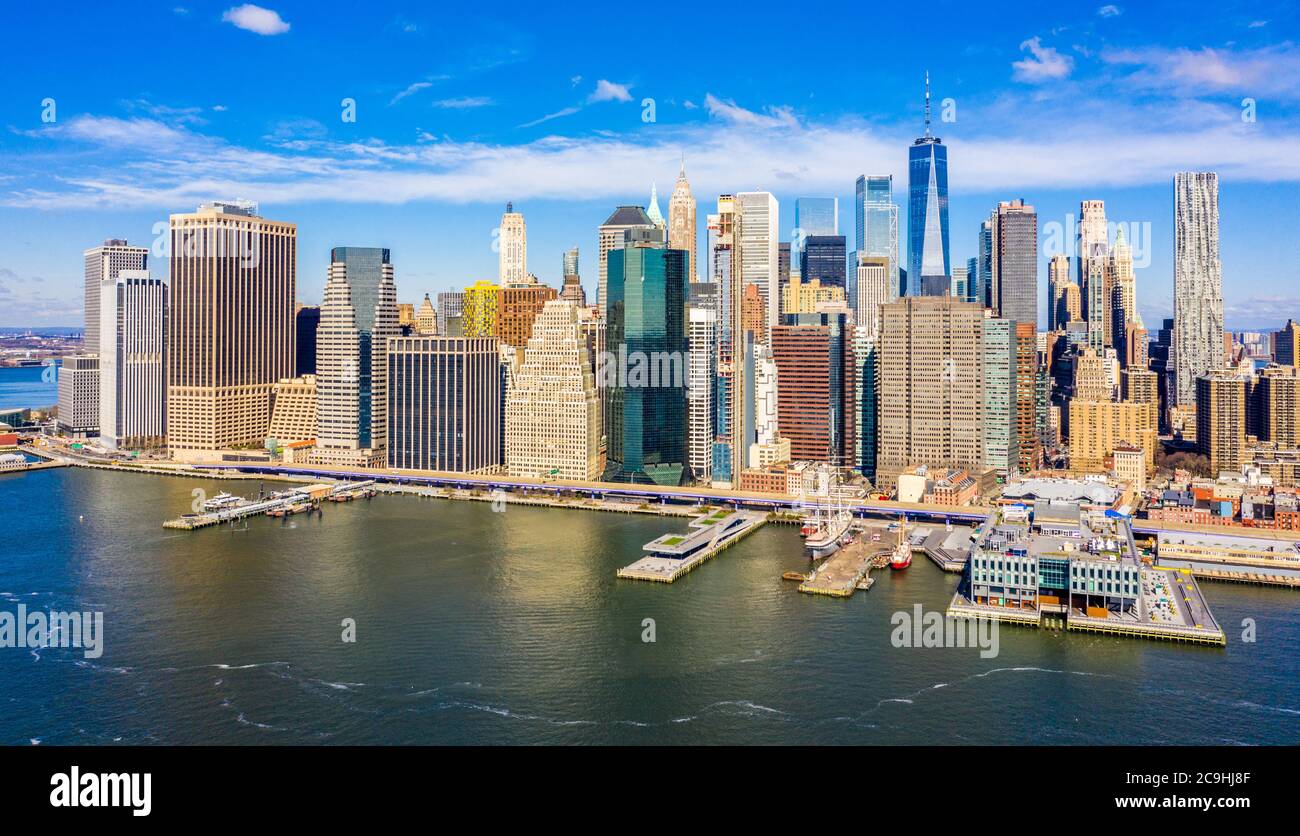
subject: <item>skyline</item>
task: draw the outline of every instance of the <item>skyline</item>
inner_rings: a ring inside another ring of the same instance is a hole
[[[1204,32],[1162,7],[1090,6],[1025,13],[1024,32],[1008,33],[961,7],[942,8],[941,41],[931,55],[895,55],[899,45],[884,45],[879,62],[852,61],[852,50],[820,54],[815,66],[718,69],[701,85],[697,62],[649,61],[589,36],[587,20],[565,21],[592,48],[581,57],[553,54],[542,33],[561,34],[533,11],[517,10],[515,29],[459,10],[425,21],[383,5],[340,32],[305,4],[275,3],[274,18],[233,14],[227,4],[136,5],[144,14],[78,9],[70,32],[59,9],[13,11],[19,23],[61,35],[53,43],[19,43],[1,60],[22,68],[0,110],[0,287],[4,326],[72,326],[80,319],[82,252],[111,237],[151,247],[156,225],[207,200],[256,199],[265,217],[299,224],[299,301],[319,304],[333,246],[370,246],[391,249],[400,299],[409,302],[497,275],[492,235],[507,200],[528,220],[531,272],[558,288],[563,251],[578,245],[587,296],[596,294],[596,227],[618,203],[648,204],[651,186],[668,195],[683,157],[695,199],[708,208],[719,194],[766,188],[780,201],[780,237],[789,240],[797,197],[839,197],[839,227],[852,241],[854,180],[861,174],[892,174],[902,216],[908,146],[922,131],[923,76],[931,72],[935,132],[949,149],[952,265],[974,255],[978,225],[1001,200],[1025,199],[1039,210],[1039,319],[1045,323],[1046,260],[1041,247],[1050,224],[1065,224],[1085,199],[1104,199],[1111,220],[1151,225],[1150,264],[1136,272],[1138,306],[1150,326],[1173,314],[1173,173],[1183,169],[1219,173],[1226,327],[1278,328],[1300,300],[1292,291],[1297,247],[1289,227],[1300,163],[1300,50],[1291,41],[1297,13],[1277,3],[1229,10],[1225,24]],[[244,53],[258,73],[157,73],[196,48]],[[128,27],[150,52],[137,62],[131,50],[93,55],[105,71],[88,76],[79,42]],[[894,12],[830,8],[814,15],[904,31]],[[297,86],[292,96],[266,96],[257,80],[269,72]],[[707,33],[689,26],[679,37],[688,54]],[[340,121],[341,99],[355,99],[357,122]],[[429,57],[444,31],[457,33],[451,49]],[[1256,99],[1255,123],[1241,121],[1246,97]],[[41,123],[44,99],[53,98],[56,122]],[[150,258],[154,277],[167,277],[165,260]],[[655,122],[643,122],[644,99],[653,98]],[[956,122],[944,121],[947,99],[955,106]],[[383,67],[364,59],[382,48]],[[757,24],[736,21],[741,37]],[[794,30],[789,47],[810,35]]]

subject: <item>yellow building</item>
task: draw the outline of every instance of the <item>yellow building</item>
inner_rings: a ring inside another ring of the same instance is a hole
[[[501,288],[498,284],[488,281],[480,281],[464,289],[463,318],[463,337],[497,337],[498,320],[501,298]]]
[[[1075,398],[1069,404],[1069,436],[1070,464],[1072,469],[1099,472],[1106,470],[1106,460],[1123,444],[1141,448],[1144,454],[1148,472],[1154,469],[1154,457],[1157,441],[1157,409],[1149,404],[1141,403],[1102,401],[1088,401]]]
[[[792,274],[786,287],[783,302],[784,313],[818,313],[818,303],[845,302],[845,293],[843,288],[831,285],[823,285],[818,278],[804,283],[797,274]]]

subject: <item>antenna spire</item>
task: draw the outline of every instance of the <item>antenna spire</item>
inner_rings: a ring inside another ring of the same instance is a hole
[[[930,92],[929,74],[927,69],[925,76],[924,115],[925,129],[924,137],[931,138]]]

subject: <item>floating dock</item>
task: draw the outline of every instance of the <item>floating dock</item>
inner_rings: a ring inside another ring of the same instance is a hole
[[[761,526],[767,519],[767,515],[761,512],[720,509],[699,517],[690,523],[691,530],[684,534],[666,534],[645,545],[646,556],[617,572],[617,577],[626,579],[670,583],[688,573]]]

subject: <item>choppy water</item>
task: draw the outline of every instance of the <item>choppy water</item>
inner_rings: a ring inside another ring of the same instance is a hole
[[[981,659],[973,649],[900,649],[890,645],[891,614],[914,606],[943,610],[957,581],[920,559],[847,602],[801,595],[780,574],[806,566],[794,528],[770,525],[671,586],[617,580],[613,572],[639,555],[641,545],[682,522],[676,519],[515,507],[494,514],[489,504],[390,497],[327,507],[323,519],[251,520],[246,531],[165,532],[159,523],[188,510],[193,487],[255,494],[258,483],[216,482],[67,469],[0,477],[0,518],[6,541],[0,568],[0,610],[31,607],[104,611],[107,649],[99,660],[72,649],[0,649],[0,742],[7,743],[803,743],[1300,743],[1300,633],[1295,592],[1216,584],[1206,586],[1210,603],[1231,639],[1225,650],[1004,627],[997,659]],[[1243,618],[1255,618],[1258,642],[1238,641]],[[340,641],[344,617],[357,620],[357,643]],[[655,619],[656,642],[641,641],[645,618]]]

